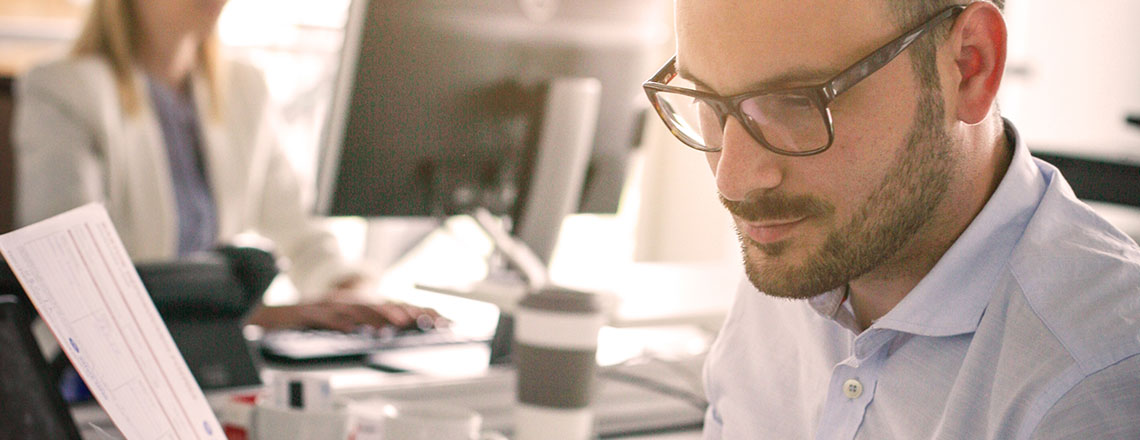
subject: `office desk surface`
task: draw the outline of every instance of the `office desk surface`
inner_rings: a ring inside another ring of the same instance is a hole
[[[699,440],[701,437],[701,431],[693,431],[691,432],[686,432],[670,434],[657,434],[646,436],[622,437],[622,439],[629,440]]]
[[[268,367],[262,371],[267,380],[274,374],[302,371],[328,375],[334,396],[349,400],[394,399],[466,406],[484,413],[486,429],[509,430],[513,391],[513,375],[510,370],[499,367],[464,377],[443,378],[414,374],[392,374],[357,365],[343,364],[322,368],[300,366]],[[607,379],[607,384],[599,386],[599,395],[610,396],[605,403],[595,402],[602,434],[609,431],[607,438],[639,440],[652,439],[680,440],[701,438],[698,427],[702,413],[682,399],[673,398],[614,379],[612,375],[599,374],[599,380]],[[699,384],[695,384],[702,358],[698,356],[687,360],[663,362],[648,360],[628,365],[638,370],[617,370],[628,375],[653,377],[658,383],[699,394]],[[74,407],[72,412],[84,438],[105,439],[92,424],[105,431],[117,432],[99,405],[85,404]],[[260,391],[260,387],[224,391],[213,391],[206,394],[211,406],[222,414],[233,414],[233,396],[253,394]],[[622,432],[645,432],[646,429],[663,429],[670,432],[648,435],[621,435]],[[458,395],[454,393],[458,390],[492,390],[488,392],[475,391]],[[602,412],[612,415],[603,420]],[[637,389],[634,393],[625,392],[632,388]]]

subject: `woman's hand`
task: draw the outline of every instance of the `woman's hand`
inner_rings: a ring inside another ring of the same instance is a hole
[[[278,306],[259,306],[249,318],[249,323],[268,329],[293,328],[315,328],[351,332],[364,327],[378,328],[393,327],[401,329],[412,328],[428,329],[447,325],[447,320],[443,318],[434,310],[400,303],[390,302],[377,305],[336,301],[327,301],[318,303]]]

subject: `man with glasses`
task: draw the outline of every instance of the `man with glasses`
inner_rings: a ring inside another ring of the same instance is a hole
[[[995,100],[1004,67],[1006,32],[999,5],[988,2],[893,0],[804,1],[676,0],[677,55],[644,85],[650,101],[672,133],[684,144],[705,153],[723,203],[734,218],[750,283],[744,286],[707,360],[706,385],[709,403],[705,439],[983,439],[1140,438],[1140,248],[1076,199],[1056,168],[1033,159],[1011,123],[1000,117]]]

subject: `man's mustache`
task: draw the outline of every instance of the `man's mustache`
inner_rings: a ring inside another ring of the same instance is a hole
[[[805,217],[823,216],[831,213],[835,210],[833,205],[809,196],[788,196],[780,194],[767,194],[755,197],[742,201],[732,201],[718,194],[719,199],[731,214],[748,222],[755,222],[765,220],[784,220]]]

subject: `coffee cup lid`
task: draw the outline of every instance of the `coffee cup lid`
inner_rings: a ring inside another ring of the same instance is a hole
[[[519,303],[520,307],[533,309],[577,313],[597,313],[602,309],[596,294],[583,292],[556,286],[549,286],[527,295]]]

